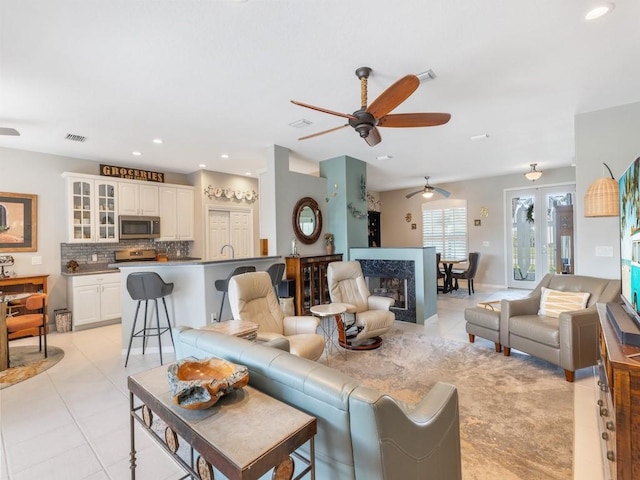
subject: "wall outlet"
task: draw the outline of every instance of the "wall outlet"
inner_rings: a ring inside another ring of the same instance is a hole
[[[92,257],[92,262],[97,262],[98,258],[97,254],[95,253],[93,253],[91,259]]]
[[[483,241],[482,244],[483,247],[488,247],[490,246],[490,242],[488,241]]]
[[[211,313],[211,319],[210,323],[212,323],[212,324],[216,322],[217,314],[215,313]]]
[[[178,249],[176,251],[176,256],[179,257],[181,256],[181,251],[182,250]]]
[[[31,257],[31,264],[34,265],[41,265],[42,263],[42,257],[40,256],[35,256]]]

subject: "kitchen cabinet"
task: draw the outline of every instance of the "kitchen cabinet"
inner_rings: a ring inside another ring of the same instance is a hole
[[[194,236],[194,189],[190,187],[167,186],[159,186],[159,209],[161,221],[161,237],[158,239],[164,241],[179,240],[193,240]]]
[[[310,308],[315,305],[323,304],[331,302],[326,277],[328,263],[342,260],[342,254],[333,254],[331,255],[307,256],[286,257],[286,278],[295,280],[295,295],[294,300],[296,315],[310,315]]]
[[[113,242],[118,242],[118,230],[117,213],[118,209],[117,192],[118,186],[117,182],[104,179],[95,179],[88,176],[69,176],[65,174],[67,179],[68,211],[68,230],[67,239],[68,243]]]
[[[130,215],[159,216],[159,190],[158,186],[143,182],[118,182],[118,209],[119,215]]]
[[[77,275],[68,277],[68,299],[72,312],[73,331],[113,323],[119,323],[121,316],[120,272],[110,272],[101,274]]]

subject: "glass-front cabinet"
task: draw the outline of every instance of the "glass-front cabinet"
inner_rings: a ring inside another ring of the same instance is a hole
[[[117,183],[111,181],[67,176],[69,199],[69,212],[68,243],[109,242],[118,242],[117,207]]]

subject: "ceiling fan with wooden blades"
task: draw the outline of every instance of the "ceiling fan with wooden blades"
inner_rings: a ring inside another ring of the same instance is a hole
[[[436,192],[447,198],[450,196],[450,192],[438,187],[431,186],[429,183],[429,176],[425,176],[426,183],[423,188],[414,192],[407,194],[406,197],[408,199],[420,193],[426,198],[431,198]]]
[[[368,78],[372,71],[370,67],[360,67],[355,72],[361,83],[361,107],[351,114],[343,113],[292,100],[291,102],[302,107],[345,118],[349,121],[344,125],[299,138],[300,141],[335,131],[351,125],[368,144],[373,147],[382,141],[378,127],[404,128],[409,127],[428,127],[446,124],[452,116],[448,113],[416,113],[390,114],[394,109],[402,103],[418,88],[420,81],[416,75],[410,74],[399,79],[384,91],[368,106],[367,87]]]

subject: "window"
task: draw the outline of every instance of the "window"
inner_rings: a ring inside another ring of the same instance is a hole
[[[466,259],[468,255],[467,220],[467,200],[441,200],[422,204],[423,246],[434,246],[437,252],[441,253],[442,258],[453,259]]]

